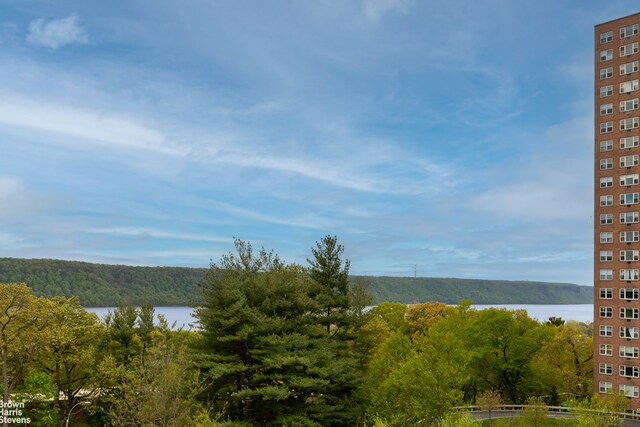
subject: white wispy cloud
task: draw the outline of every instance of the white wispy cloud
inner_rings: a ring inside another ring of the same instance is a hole
[[[52,194],[37,191],[25,184],[23,179],[17,178],[13,176],[0,176],[0,227],[9,223],[24,222],[31,223],[35,217],[45,213],[49,213],[57,208],[61,202],[58,197]]]
[[[265,214],[252,209],[248,209],[233,205],[229,203],[221,202],[211,202],[211,205],[216,209],[246,218],[262,222],[299,228],[318,229],[330,229],[336,225],[336,221],[311,213],[296,217],[280,217],[270,214]]]
[[[541,179],[540,181],[532,180],[532,182],[520,182],[490,190],[478,196],[473,199],[472,206],[477,210],[488,212],[500,218],[506,218],[526,222],[537,222],[557,220],[582,220],[588,217],[591,210],[591,200],[587,197],[588,191],[577,191],[570,186],[559,186],[555,179]],[[570,206],[570,208],[557,209],[560,206]]]
[[[0,204],[4,205],[9,197],[17,193],[22,187],[20,182],[17,178],[11,177],[0,177]]]
[[[133,236],[134,237],[164,239],[179,240],[198,241],[208,242],[227,243],[232,242],[233,238],[229,237],[211,236],[201,234],[181,233],[148,228],[124,227],[108,227],[106,228],[90,228],[84,231],[88,232],[86,233],[113,235]]]
[[[402,14],[407,13],[411,0],[364,0],[363,7],[366,18],[372,22],[377,23],[387,14],[391,12],[401,13]]]
[[[537,223],[546,221],[563,220],[581,223],[592,214],[592,194],[591,147],[583,143],[593,139],[590,115],[574,118],[548,128],[537,139],[537,145],[532,145],[532,151],[527,153],[525,158],[515,160],[518,169],[509,168],[501,173],[509,178],[504,185],[497,185],[471,198],[470,208],[491,214],[498,218]]]
[[[79,25],[77,16],[72,14],[64,18],[47,21],[43,18],[32,21],[29,26],[29,32],[26,39],[30,44],[57,49],[66,45],[75,44],[87,44],[89,40],[86,30]]]
[[[196,131],[204,141],[172,141],[164,131],[142,124],[135,118],[87,107],[72,106],[29,97],[5,95],[0,97],[0,123],[37,130],[53,132],[74,137],[60,142],[81,149],[93,149],[86,139],[123,149],[145,150],[159,154],[218,164],[270,170],[299,176],[342,188],[371,193],[417,194],[427,188],[423,183],[397,176],[397,171],[393,172],[394,178],[388,178],[372,170],[379,166],[396,168],[399,163],[411,164],[428,176],[428,181],[436,184],[427,187],[440,188],[439,181],[446,176],[446,167],[419,157],[406,156],[389,146],[380,154],[372,154],[373,148],[353,153],[354,157],[348,160],[329,156],[308,158],[302,155],[294,157],[281,153],[274,155],[264,151],[265,144],[257,143],[241,145],[237,141],[248,138],[239,130],[222,134],[215,140],[207,139],[207,128]],[[277,145],[270,150],[278,150]]]
[[[164,135],[157,130],[147,127],[127,118],[118,117],[112,114],[96,112],[90,109],[71,107],[59,104],[48,103],[43,100],[38,100],[19,97],[0,96],[0,122],[9,125],[54,132],[79,138],[84,138],[129,148],[148,149],[169,154],[184,154],[176,146],[172,147],[165,143]]]

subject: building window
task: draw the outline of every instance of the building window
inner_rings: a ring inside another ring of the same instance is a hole
[[[611,158],[600,159],[600,169],[603,170],[612,169],[613,167],[613,159]],[[620,167],[625,167],[623,166],[622,166],[622,162]]]
[[[620,75],[626,75],[638,71],[639,63],[639,61],[632,61],[634,62],[627,63],[620,65],[619,72],[620,70]],[[602,70],[607,70],[606,68],[601,70],[601,79],[602,77]]]
[[[631,43],[626,45],[621,46],[619,50],[620,52],[620,57],[632,55],[633,54],[638,53],[638,44],[636,41],[635,43]]]
[[[600,243],[613,243],[613,232],[601,232],[600,235]]]
[[[613,196],[611,195],[603,195],[605,196],[600,196],[600,206],[612,206],[613,204]]]
[[[600,98],[602,98],[613,95],[613,86],[611,85],[607,85],[609,86],[604,86],[600,88]]]
[[[600,214],[600,225],[606,225],[613,224],[613,214]]]
[[[636,281],[640,279],[639,274],[639,270],[637,269],[621,269],[619,273],[620,280],[629,281]]]
[[[640,137],[636,136],[631,136],[633,137],[628,137],[620,138],[620,148],[623,149],[634,148],[639,146],[640,144]]]
[[[613,113],[613,104],[611,103],[607,104],[604,104],[600,106],[600,114],[601,116],[608,115]]]
[[[632,117],[634,118],[629,118],[621,120],[619,121],[620,129],[621,131],[626,130],[634,129],[639,127],[640,123],[640,119],[637,117]]]
[[[604,32],[600,34],[600,43],[603,44],[609,42],[611,42],[613,39],[613,31],[607,31],[609,32]],[[621,32],[622,34],[622,29]]]
[[[620,185],[623,186],[627,186],[638,185],[639,181],[639,174],[630,174],[628,175],[624,175],[620,176]]]
[[[638,300],[638,289],[634,288],[623,288],[619,290],[621,300]]]
[[[620,141],[620,148],[623,149],[638,147],[640,143],[640,137],[636,136],[632,136],[634,137],[629,137],[621,138]]]
[[[639,212],[622,212],[624,213],[620,213],[620,223],[623,224],[639,223],[640,221],[640,216]]]
[[[607,79],[612,77],[613,73],[613,69],[612,67],[608,67],[606,68],[600,69],[600,79]]]
[[[600,180],[600,188],[605,188],[612,187],[613,185],[613,177],[601,177]]]
[[[638,81],[636,78],[636,80],[624,82],[620,83],[619,89],[619,93],[621,94],[628,93],[638,90]]]
[[[608,356],[612,356],[613,354],[613,349],[611,344],[600,344],[599,347],[599,354],[601,355]]]
[[[610,49],[606,50],[600,51],[600,56],[599,54],[600,59],[600,63],[601,62],[607,61],[613,59],[613,49]]]
[[[640,328],[638,327],[620,327],[620,338],[633,339],[638,339],[640,335]]]
[[[619,375],[623,377],[629,377],[638,378],[640,374],[639,369],[637,366],[632,366],[620,365],[619,368]]]
[[[619,355],[620,357],[633,358],[638,358],[639,352],[639,351],[638,347],[626,346],[620,346],[619,349]]]
[[[638,166],[638,165],[640,161],[640,156],[638,155],[633,155],[629,156],[624,156],[620,158],[620,167],[625,167]]]
[[[620,39],[632,36],[638,34],[638,24],[634,24],[632,25],[620,28]],[[603,33],[600,35],[601,41],[603,37],[603,35],[608,33]]]
[[[638,319],[639,317],[639,309],[637,308],[627,308],[621,307],[619,310],[620,319]]]
[[[612,389],[612,384],[611,382],[601,381],[599,383],[599,392],[602,393],[611,393],[613,388]]]
[[[599,330],[599,335],[601,336],[608,337],[612,337],[613,333],[612,334],[613,328],[613,327],[609,325],[600,325]]]
[[[602,280],[606,280],[606,281],[614,279],[613,278],[613,270],[611,269],[600,269],[599,276],[601,281]]]
[[[639,232],[637,231],[622,231],[624,232],[620,232],[620,242],[623,243],[638,242],[639,240]]]
[[[623,205],[627,205],[638,204],[640,201],[640,193],[622,193],[624,194],[620,194],[620,204]]]
[[[613,308],[611,307],[600,307],[600,318],[612,318],[613,316]]]
[[[600,147],[600,151],[603,152],[612,151],[613,149],[613,141],[611,140],[607,140],[605,141],[601,141],[599,145]]]
[[[637,250],[621,250],[619,253],[620,257],[620,261],[630,262],[639,260],[639,251]],[[622,299],[623,291],[621,288],[620,293]]]
[[[600,124],[600,134],[604,134],[609,133],[613,131],[613,122],[605,122]]]
[[[613,255],[613,251],[600,251],[600,261],[603,262],[611,262],[612,260]],[[603,290],[607,291],[607,289],[609,293],[611,293],[611,289],[609,288],[605,288],[600,290],[600,297],[602,300],[603,296]],[[607,298],[609,299],[612,297],[610,296]]]
[[[612,299],[612,288],[601,288],[600,291],[600,299]]]
[[[599,366],[599,373],[605,375],[612,375],[612,370],[613,372],[612,366],[614,365],[607,363],[600,363]]]
[[[640,99],[636,98],[634,99],[620,102],[619,105],[620,112],[626,112],[638,109],[639,105],[639,100]],[[601,108],[601,115],[602,113],[602,106]]]
[[[640,390],[638,386],[622,384],[619,385],[619,390],[621,394],[622,394],[626,397],[635,397],[635,398],[639,397],[639,390]]]

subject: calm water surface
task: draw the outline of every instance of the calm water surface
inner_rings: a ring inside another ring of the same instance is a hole
[[[548,305],[520,304],[509,304],[505,305],[473,305],[474,308],[481,309],[493,307],[497,308],[516,309],[525,309],[531,317],[539,321],[544,321],[553,316],[560,317],[565,320],[576,320],[582,322],[593,322],[593,304]],[[191,307],[156,307],[156,314],[164,314],[170,325],[175,322],[177,328],[190,329],[194,328],[196,321],[192,316],[193,310]],[[95,313],[102,319],[109,311],[113,311],[114,307],[104,307],[102,308],[87,308],[87,311]]]

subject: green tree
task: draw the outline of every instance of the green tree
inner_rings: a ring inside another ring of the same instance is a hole
[[[499,390],[505,400],[515,403],[522,403],[529,396],[532,389],[536,386],[534,374],[531,363],[549,335],[549,329],[529,317],[525,310],[516,310],[496,309],[492,308],[478,311],[466,337],[468,347],[473,349],[473,362],[475,376],[483,380],[486,388]]]
[[[524,410],[524,415],[521,420],[521,425],[528,427],[539,427],[544,426],[548,413],[548,409],[545,400],[539,397],[530,397],[526,402],[527,406]]]
[[[105,319],[105,324],[108,326],[111,339],[111,342],[115,344],[115,353],[120,361],[127,365],[133,355],[137,352],[141,344],[137,331],[136,325],[138,317],[138,309],[131,304],[122,304],[112,311],[108,313]]]
[[[461,349],[462,341],[459,335],[446,328],[433,326],[425,336],[419,339],[411,351],[406,350],[408,338],[402,335],[397,335],[398,342],[405,349],[394,362],[395,368],[390,369],[386,376],[382,374],[382,380],[372,392],[370,414],[379,414],[390,426],[421,425],[429,425],[434,420],[442,418],[452,407],[461,402],[463,397],[462,386],[469,379],[467,367],[469,360],[469,354]],[[391,350],[391,347],[383,347],[379,350]],[[385,356],[382,352],[375,356]],[[377,360],[371,364],[381,363]]]
[[[51,403],[58,393],[57,388],[48,374],[41,372],[31,372],[24,378],[22,391],[24,396],[26,396],[26,401],[29,416],[32,421],[30,425],[34,427],[54,427],[60,425],[60,419],[57,411]]]
[[[37,360],[38,368],[50,375],[53,380],[57,390],[54,399],[55,404],[59,411],[61,420],[69,413],[70,408],[83,399],[90,398],[97,391],[94,382],[95,367],[100,359],[99,346],[108,332],[95,314],[89,313],[80,305],[77,298],[54,297],[50,302],[50,310],[48,314],[47,339],[46,344]],[[60,399],[61,394],[64,398]]]
[[[119,387],[109,397],[109,412],[112,425],[127,427],[149,426],[170,427],[205,425],[214,425],[209,421],[205,410],[198,402],[196,397],[203,389],[204,384],[188,353],[188,347],[186,343],[190,333],[179,331],[151,331],[146,352],[133,359],[127,369],[112,370],[117,374],[115,380]]]
[[[591,400],[574,401],[570,402],[568,406],[576,409],[577,416],[576,423],[576,427],[619,427],[623,425],[623,418],[619,415],[628,409],[629,403],[624,396],[612,393],[608,393],[604,396],[596,395],[592,396]]]
[[[533,368],[538,381],[544,385],[546,394],[551,393],[553,386],[563,394],[577,396],[583,398],[589,397],[592,389],[593,367],[593,338],[587,335],[580,326],[570,322],[559,326],[549,327],[549,336],[536,356],[533,361]]]
[[[349,287],[349,271],[350,263],[347,259],[344,263],[341,257],[344,251],[344,247],[337,243],[337,237],[328,235],[316,243],[316,247],[312,249],[313,258],[307,259],[310,265],[309,272],[312,281],[315,285],[312,292],[321,310],[319,318],[321,323],[325,326],[328,333],[346,332],[345,329],[351,326],[349,312],[351,307]]]
[[[481,421],[474,420],[469,412],[451,412],[447,414],[438,422],[437,427],[476,427],[481,425]]]
[[[448,314],[448,308],[446,304],[437,302],[429,302],[425,303],[419,303],[408,306],[405,312],[404,318],[409,327],[410,331],[415,334],[423,334],[437,322]]]
[[[353,425],[354,412],[351,408],[350,395],[357,377],[357,367],[354,357],[345,358],[342,349],[343,344],[326,333],[327,323],[316,314],[321,311],[326,314],[325,305],[319,306],[318,299],[327,302],[332,298],[319,298],[317,287],[310,279],[306,269],[295,265],[284,265],[274,254],[263,249],[256,254],[249,243],[236,240],[236,253],[223,256],[220,262],[212,265],[201,286],[203,305],[194,311],[202,329],[202,340],[199,347],[201,359],[200,366],[205,369],[212,383],[205,396],[213,402],[213,410],[222,420],[271,425],[317,425],[330,426]]]
[[[143,357],[151,342],[151,334],[156,328],[154,322],[155,314],[155,310],[153,306],[148,304],[144,304],[138,309],[137,328],[137,332],[140,338],[142,346],[141,350]]]
[[[23,379],[29,365],[42,350],[47,341],[47,328],[50,302],[43,298],[37,298],[32,295],[26,284],[0,284],[0,350],[2,366],[3,403],[7,403],[14,388]],[[2,425],[7,426],[7,422],[5,418]]]
[[[404,304],[393,302],[384,302],[371,309],[368,313],[369,317],[377,317],[384,321],[388,326],[391,331],[399,331],[403,333],[408,333],[409,327],[405,320],[405,313],[408,307]]]

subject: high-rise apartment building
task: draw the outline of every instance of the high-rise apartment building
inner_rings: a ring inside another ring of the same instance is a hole
[[[597,393],[624,393],[630,400],[632,409],[640,408],[640,141],[639,42],[640,13],[596,25],[595,30],[595,221],[594,287],[594,388]]]

